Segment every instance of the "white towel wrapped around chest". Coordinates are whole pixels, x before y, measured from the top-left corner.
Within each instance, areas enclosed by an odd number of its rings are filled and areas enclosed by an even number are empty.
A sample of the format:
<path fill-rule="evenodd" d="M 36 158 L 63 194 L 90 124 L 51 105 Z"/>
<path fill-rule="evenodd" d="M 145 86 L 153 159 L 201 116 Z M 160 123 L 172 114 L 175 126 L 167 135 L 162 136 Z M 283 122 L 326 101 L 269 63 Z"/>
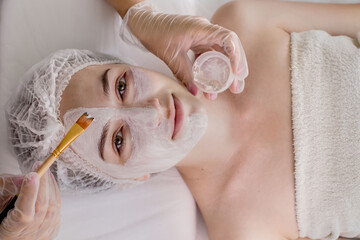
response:
<path fill-rule="evenodd" d="M 314 239 L 336 239 L 340 236 L 353 237 L 360 234 L 360 53 L 359 44 L 360 32 L 357 40 L 344 36 L 331 36 L 323 31 L 313 30 L 311 31 L 291 34 L 291 73 L 293 128 L 295 163 L 296 211 L 300 237 L 308 237 Z"/>

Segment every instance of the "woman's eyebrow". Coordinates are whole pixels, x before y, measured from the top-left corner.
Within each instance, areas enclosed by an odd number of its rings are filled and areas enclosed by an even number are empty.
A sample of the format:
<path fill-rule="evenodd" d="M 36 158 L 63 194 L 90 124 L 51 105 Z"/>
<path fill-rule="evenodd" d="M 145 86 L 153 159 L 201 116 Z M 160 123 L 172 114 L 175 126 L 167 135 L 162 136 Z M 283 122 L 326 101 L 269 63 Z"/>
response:
<path fill-rule="evenodd" d="M 99 143 L 98 142 L 99 153 L 100 151 L 100 156 L 103 161 L 105 161 L 104 158 L 104 148 L 106 140 L 106 136 L 108 135 L 109 125 L 109 121 L 103 128 Z"/>
<path fill-rule="evenodd" d="M 101 81 L 102 81 L 103 91 L 106 96 L 109 96 L 109 87 L 108 72 L 110 69 L 110 68 L 106 70 L 103 75 Z"/>

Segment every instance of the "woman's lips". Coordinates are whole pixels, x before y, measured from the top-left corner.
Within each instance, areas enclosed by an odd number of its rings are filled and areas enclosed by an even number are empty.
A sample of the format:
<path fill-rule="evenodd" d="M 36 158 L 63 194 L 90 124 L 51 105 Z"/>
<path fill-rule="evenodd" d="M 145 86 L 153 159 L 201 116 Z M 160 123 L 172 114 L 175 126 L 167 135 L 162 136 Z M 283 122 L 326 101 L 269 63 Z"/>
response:
<path fill-rule="evenodd" d="M 174 124 L 174 129 L 172 137 L 173 140 L 177 134 L 180 130 L 183 124 L 184 116 L 184 111 L 183 106 L 181 102 L 176 96 L 172 95 L 174 102 L 175 109 Z"/>

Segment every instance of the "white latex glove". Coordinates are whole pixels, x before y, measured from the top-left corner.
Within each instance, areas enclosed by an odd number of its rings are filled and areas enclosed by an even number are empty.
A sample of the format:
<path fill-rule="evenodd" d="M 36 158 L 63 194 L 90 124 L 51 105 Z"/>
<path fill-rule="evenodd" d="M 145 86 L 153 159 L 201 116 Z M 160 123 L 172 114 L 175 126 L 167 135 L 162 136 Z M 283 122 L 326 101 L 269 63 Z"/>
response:
<path fill-rule="evenodd" d="M 161 59 L 166 63 L 176 77 L 184 84 L 193 95 L 197 94 L 198 90 L 194 84 L 192 69 L 192 63 L 188 57 L 187 52 L 191 50 L 198 56 L 205 51 L 214 50 L 224 53 L 230 60 L 233 73 L 235 77 L 232 84 L 229 88 L 232 93 L 241 93 L 244 87 L 244 80 L 248 74 L 248 69 L 244 52 L 238 36 L 233 32 L 218 25 L 211 24 L 206 18 L 193 16 L 165 14 L 155 11 L 146 0 L 132 6 L 127 12 L 124 18 L 120 31 L 120 35 L 126 42 L 134 44 L 140 47 L 144 47 Z M 209 99 L 215 99 L 217 94 L 204 94 Z"/>
<path fill-rule="evenodd" d="M 59 190 L 52 174 L 48 171 L 40 180 L 38 175 L 33 171 L 25 176 L 18 176 L 7 174 L 0 175 L 0 210 L 11 196 L 13 196 L 20 191 L 18 198 L 13 209 L 9 211 L 7 216 L 2 222 L 0 226 L 0 240 L 31 240 L 52 239 L 56 236 L 60 223 L 60 195 Z"/>

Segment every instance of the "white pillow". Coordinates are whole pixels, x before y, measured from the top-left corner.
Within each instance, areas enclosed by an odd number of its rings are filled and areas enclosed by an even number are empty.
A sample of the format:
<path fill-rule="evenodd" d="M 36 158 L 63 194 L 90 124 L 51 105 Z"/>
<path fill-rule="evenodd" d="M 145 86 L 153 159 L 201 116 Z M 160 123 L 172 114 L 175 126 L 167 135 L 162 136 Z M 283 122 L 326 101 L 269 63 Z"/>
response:
<path fill-rule="evenodd" d="M 59 235 L 59 239 L 133 239 L 140 240 L 153 239 L 166 240 L 171 239 L 173 240 L 196 239 L 197 224 L 197 217 L 196 206 L 191 194 L 185 184 L 178 179 L 182 179 L 176 169 L 171 170 L 153 177 L 150 181 L 138 187 L 119 192 L 103 193 L 99 194 L 74 196 L 72 195 L 62 195 L 62 223 Z M 205 235 L 197 239 L 207 239 Z"/>

